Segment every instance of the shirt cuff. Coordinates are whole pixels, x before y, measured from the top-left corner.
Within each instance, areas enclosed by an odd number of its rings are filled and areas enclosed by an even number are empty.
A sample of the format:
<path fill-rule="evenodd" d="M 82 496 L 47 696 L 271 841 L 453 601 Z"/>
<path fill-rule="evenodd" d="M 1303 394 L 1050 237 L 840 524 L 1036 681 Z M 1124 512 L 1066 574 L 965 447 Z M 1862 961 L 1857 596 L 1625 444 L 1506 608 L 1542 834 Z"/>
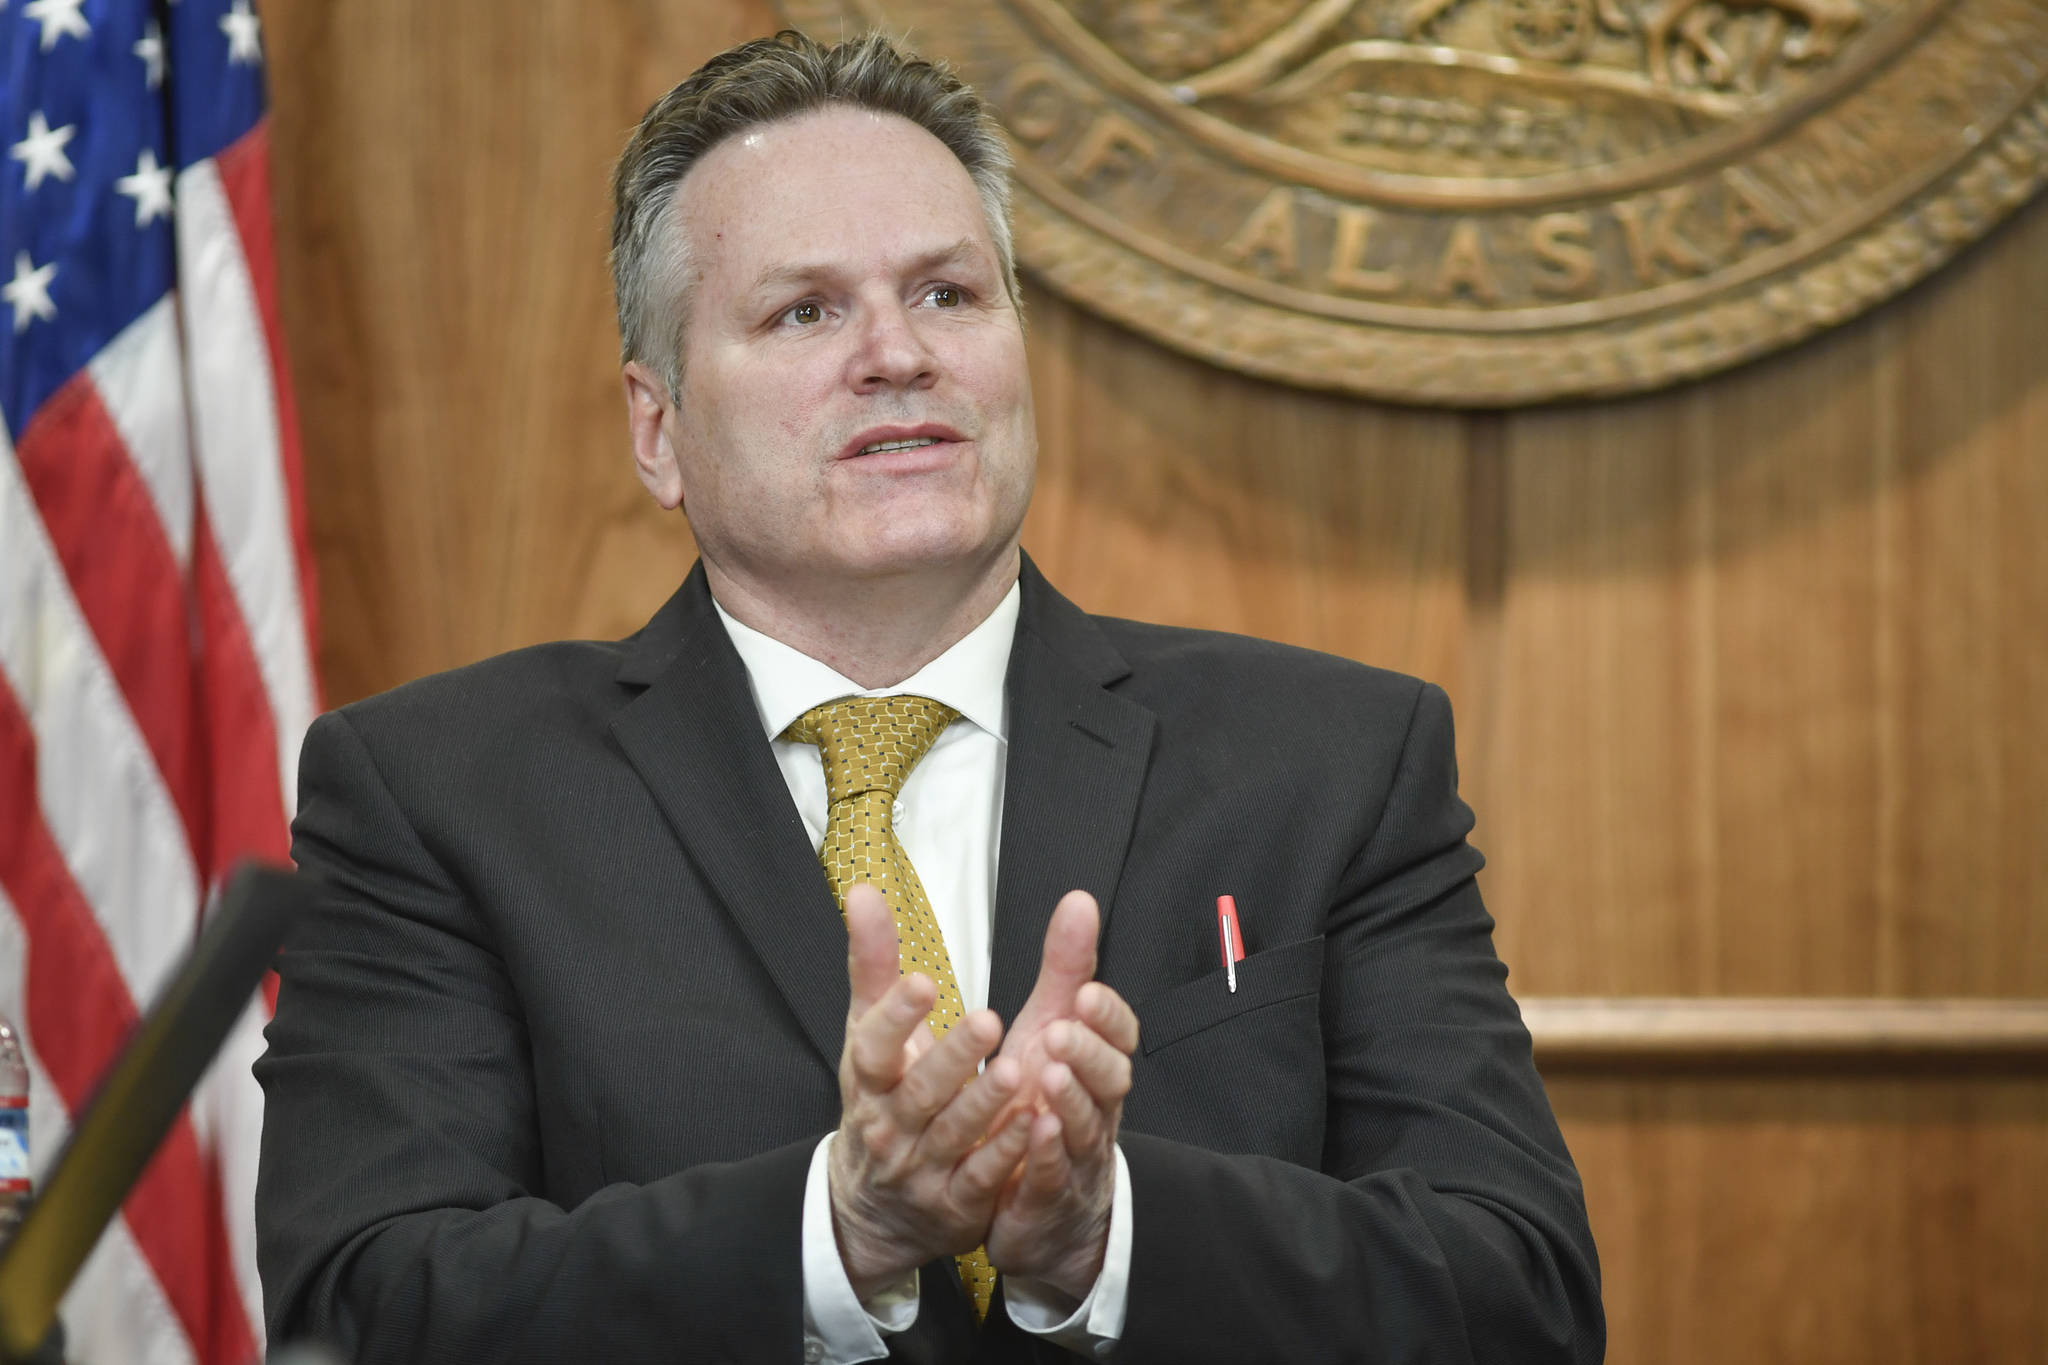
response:
<path fill-rule="evenodd" d="M 907 1331 L 917 1320 L 920 1293 L 919 1272 L 913 1268 L 901 1281 L 878 1292 L 865 1306 L 855 1295 L 838 1248 L 832 1220 L 828 1160 L 833 1135 L 828 1135 L 814 1150 L 806 1181 L 802 1219 L 802 1247 L 805 1353 L 806 1365 L 852 1365 L 886 1358 L 889 1352 L 881 1337 Z"/>
<path fill-rule="evenodd" d="M 1110 1224 L 1103 1266 L 1087 1297 L 1070 1309 L 1071 1298 L 1050 1287 L 1019 1278 L 1003 1278 L 1003 1300 L 1006 1311 L 1015 1325 L 1068 1350 L 1099 1358 L 1107 1356 L 1121 1336 L 1125 1324 L 1132 1238 L 1132 1200 L 1127 1163 L 1119 1145 L 1115 1152 L 1115 1177 Z"/>

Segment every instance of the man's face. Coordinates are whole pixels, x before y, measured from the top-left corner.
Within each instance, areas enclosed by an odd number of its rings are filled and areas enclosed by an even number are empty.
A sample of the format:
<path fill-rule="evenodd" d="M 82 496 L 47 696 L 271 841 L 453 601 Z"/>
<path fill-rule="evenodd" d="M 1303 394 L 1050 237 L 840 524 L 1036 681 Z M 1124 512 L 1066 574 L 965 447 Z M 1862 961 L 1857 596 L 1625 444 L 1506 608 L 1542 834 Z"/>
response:
<path fill-rule="evenodd" d="M 712 149 L 689 173 L 678 205 L 695 272 L 679 400 L 660 422 L 683 502 L 702 552 L 724 574 L 768 593 L 800 596 L 808 585 L 931 570 L 984 573 L 1011 557 L 1031 490 L 1036 441 L 1022 333 L 972 181 L 959 160 L 931 134 L 898 116 L 836 107 L 742 133 Z"/>

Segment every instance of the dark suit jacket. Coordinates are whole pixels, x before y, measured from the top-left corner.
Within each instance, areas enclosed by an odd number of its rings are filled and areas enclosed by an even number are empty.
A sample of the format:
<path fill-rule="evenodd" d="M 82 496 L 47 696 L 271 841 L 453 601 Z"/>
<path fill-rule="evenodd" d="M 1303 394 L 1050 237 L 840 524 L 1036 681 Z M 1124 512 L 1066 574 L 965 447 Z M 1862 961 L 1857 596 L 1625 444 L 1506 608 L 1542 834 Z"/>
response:
<path fill-rule="evenodd" d="M 737 659 L 698 569 L 643 631 L 623 642 L 539 646 L 415 683 L 320 718 L 304 745 L 294 857 L 329 885 L 323 908 L 289 949 L 261 1076 L 268 1103 L 258 1198 L 260 1261 L 273 1339 L 326 1336 L 363 1361 L 801 1360 L 800 1203 L 811 1149 L 837 1122 L 836 1067 L 848 1001 L 844 928 L 760 727 Z M 1049 911 L 1067 889 L 1089 889 L 1105 909 L 1099 976 L 1135 1005 L 1144 1033 L 1122 1126 L 1135 1218 L 1128 1318 L 1117 1361 L 1533 1362 L 1598 1360 L 1605 1343 L 1596 1264 L 1577 1177 L 1551 1115 L 1479 898 L 1444 694 L 1412 679 L 1261 641 L 1084 616 L 1028 565 L 1008 683 L 1011 716 L 989 1004 L 1011 1020 L 1029 992 Z M 899 1360 L 1067 1360 L 996 1313 L 979 1335 L 947 1261 L 928 1265 L 918 1326 L 891 1344 Z M 1220 970 L 1214 899 L 1235 894 L 1248 953 L 1231 994 Z"/>

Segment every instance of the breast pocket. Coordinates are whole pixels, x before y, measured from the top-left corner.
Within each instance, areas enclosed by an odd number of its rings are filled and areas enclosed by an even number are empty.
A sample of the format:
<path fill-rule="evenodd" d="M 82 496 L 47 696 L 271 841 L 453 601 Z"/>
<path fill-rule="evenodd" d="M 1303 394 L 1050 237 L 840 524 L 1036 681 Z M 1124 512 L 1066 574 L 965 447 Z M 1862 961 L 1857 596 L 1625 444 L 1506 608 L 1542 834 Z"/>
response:
<path fill-rule="evenodd" d="M 1137 1003 L 1141 1042 L 1124 1120 L 1133 1129 L 1226 1152 L 1258 1152 L 1314 1166 L 1320 1162 L 1325 1104 L 1320 1008 L 1324 939 L 1315 937 L 1252 954 L 1237 964 L 1237 990 L 1230 991 L 1225 972 L 1218 970 Z"/>

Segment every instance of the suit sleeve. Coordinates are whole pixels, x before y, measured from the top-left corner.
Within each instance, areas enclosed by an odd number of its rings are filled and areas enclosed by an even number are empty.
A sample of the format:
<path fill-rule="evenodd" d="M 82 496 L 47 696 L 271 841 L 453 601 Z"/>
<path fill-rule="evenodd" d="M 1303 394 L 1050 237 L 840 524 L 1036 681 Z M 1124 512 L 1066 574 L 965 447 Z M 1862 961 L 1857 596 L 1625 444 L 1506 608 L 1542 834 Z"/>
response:
<path fill-rule="evenodd" d="M 1128 1318 L 1119 1361 L 1230 1362 L 1258 1359 L 1472 1365 L 1598 1362 L 1605 1352 L 1598 1269 L 1578 1178 L 1551 1113 L 1473 875 L 1482 861 L 1465 840 L 1473 817 L 1458 797 L 1449 702 L 1437 687 L 1422 688 L 1384 808 L 1327 915 L 1321 1015 L 1328 1101 L 1322 1171 L 1264 1157 L 1224 1154 L 1129 1132 L 1121 1139 L 1131 1170 L 1135 1219 Z"/>
<path fill-rule="evenodd" d="M 324 884 L 321 908 L 281 957 L 278 1005 L 258 1072 L 267 1102 L 257 1197 L 258 1251 L 272 1343 L 315 1337 L 359 1362 L 802 1359 L 801 1205 L 813 1138 L 734 1163 L 693 1167 L 645 1185 L 609 1185 L 570 1209 L 548 1200 L 523 1012 L 484 918 L 422 841 L 383 783 L 370 753 L 345 714 L 318 720 L 305 743 L 293 856 Z"/>

